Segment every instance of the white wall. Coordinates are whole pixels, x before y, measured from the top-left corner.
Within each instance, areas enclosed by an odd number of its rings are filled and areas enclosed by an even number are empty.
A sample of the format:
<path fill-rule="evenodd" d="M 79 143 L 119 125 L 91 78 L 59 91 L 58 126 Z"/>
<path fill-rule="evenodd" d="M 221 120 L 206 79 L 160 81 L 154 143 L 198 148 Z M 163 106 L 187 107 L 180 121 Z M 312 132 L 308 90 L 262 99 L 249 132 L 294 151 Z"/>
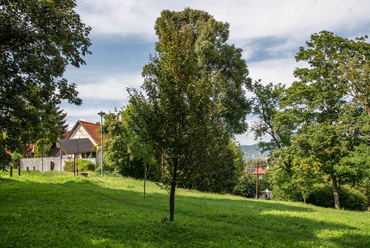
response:
<path fill-rule="evenodd" d="M 55 162 L 54 171 L 60 171 L 60 157 L 47 157 L 42 159 L 41 158 L 37 158 L 21 159 L 20 164 L 20 166 L 22 170 L 26 170 L 27 167 L 29 167 L 29 170 L 33 170 L 33 166 L 34 167 L 36 168 L 34 169 L 42 172 L 49 171 L 51 162 Z M 62 160 L 62 170 L 63 172 L 64 161 L 68 161 L 69 160 L 67 156 L 68 155 L 63 155 Z M 96 164 L 96 159 L 94 158 L 83 158 L 83 160 L 88 160 Z"/>

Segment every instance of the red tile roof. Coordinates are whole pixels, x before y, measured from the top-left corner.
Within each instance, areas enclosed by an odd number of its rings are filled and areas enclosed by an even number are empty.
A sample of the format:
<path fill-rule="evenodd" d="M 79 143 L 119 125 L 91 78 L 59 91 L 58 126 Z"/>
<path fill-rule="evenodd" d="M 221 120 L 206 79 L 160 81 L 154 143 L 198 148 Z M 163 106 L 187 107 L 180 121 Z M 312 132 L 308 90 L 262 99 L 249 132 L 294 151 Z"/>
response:
<path fill-rule="evenodd" d="M 256 168 L 245 168 L 245 172 L 248 172 L 255 175 L 256 173 L 257 175 L 256 171 Z M 261 175 L 266 173 L 266 170 L 264 168 L 260 167 L 258 168 L 258 172 L 259 176 L 261 173 Z"/>
<path fill-rule="evenodd" d="M 66 133 L 65 139 L 69 139 L 69 138 L 77 127 L 81 124 L 94 140 L 97 144 L 98 143 L 101 141 L 101 133 L 95 130 L 100 129 L 100 125 L 84 121 L 78 120 L 72 129 L 67 135 Z M 102 138 L 105 140 L 108 138 Z"/>
<path fill-rule="evenodd" d="M 62 137 L 63 140 L 67 139 L 71 132 L 72 131 L 66 131 L 64 134 L 63 139 Z"/>
<path fill-rule="evenodd" d="M 99 124 L 95 124 L 79 120 L 79 121 L 81 124 L 89 133 L 94 139 L 98 144 L 101 140 L 101 136 L 100 132 L 96 131 L 99 127 L 100 130 L 100 126 Z"/>

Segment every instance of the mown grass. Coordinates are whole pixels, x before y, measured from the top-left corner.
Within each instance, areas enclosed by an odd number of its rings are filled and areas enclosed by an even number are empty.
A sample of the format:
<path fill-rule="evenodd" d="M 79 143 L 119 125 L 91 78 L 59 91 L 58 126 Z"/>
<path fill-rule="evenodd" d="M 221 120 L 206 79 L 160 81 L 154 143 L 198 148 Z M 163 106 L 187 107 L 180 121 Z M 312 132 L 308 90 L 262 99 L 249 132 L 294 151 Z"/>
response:
<path fill-rule="evenodd" d="M 90 173 L 88 178 L 80 177 L 73 177 L 73 173 L 46 172 L 46 173 L 22 171 L 22 176 L 9 177 L 7 173 L 0 172 L 0 247 L 370 247 L 370 214 L 362 212 L 339 211 L 317 207 L 300 203 L 289 203 L 273 201 L 247 199 L 239 197 L 187 191 L 183 189 L 176 190 L 175 221 L 162 223 L 160 217 L 168 217 L 169 194 L 151 182 L 147 183 L 147 199 L 143 199 L 143 181 L 127 178 L 101 177 Z"/>

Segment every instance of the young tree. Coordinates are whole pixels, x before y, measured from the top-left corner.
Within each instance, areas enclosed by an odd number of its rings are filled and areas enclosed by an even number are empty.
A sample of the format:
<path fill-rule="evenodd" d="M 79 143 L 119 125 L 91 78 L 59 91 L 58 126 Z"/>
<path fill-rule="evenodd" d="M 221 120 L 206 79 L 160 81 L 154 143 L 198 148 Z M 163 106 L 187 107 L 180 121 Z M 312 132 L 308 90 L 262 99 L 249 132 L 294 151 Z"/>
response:
<path fill-rule="evenodd" d="M 62 100 L 66 100 L 70 103 L 80 105 L 83 101 L 77 97 L 76 84 L 68 83 L 66 79 L 61 78 L 68 64 L 78 67 L 85 63 L 81 56 L 91 53 L 87 50 L 91 44 L 87 37 L 91 29 L 81 22 L 79 15 L 73 10 L 76 6 L 76 0 L 55 1 L 51 0 L 2 0 L 0 7 L 0 64 L 0 133 L 2 133 L 0 152 L 1 161 L 9 158 L 5 150 L 12 151 L 23 148 L 27 143 L 34 142 L 43 137 L 47 132 L 62 133 L 61 129 L 58 125 L 60 121 L 61 112 L 57 109 Z"/>
<path fill-rule="evenodd" d="M 129 112 L 131 115 L 135 115 L 131 105 L 129 105 L 126 111 L 123 112 L 122 119 L 126 128 L 125 130 L 126 132 L 125 139 L 127 144 L 127 148 L 130 154 L 131 160 L 137 160 L 141 161 L 143 165 L 142 167 L 144 174 L 144 200 L 146 196 L 146 182 L 152 167 L 152 173 L 154 170 L 154 177 L 158 175 L 158 168 L 159 162 L 158 158 L 159 156 L 156 152 L 151 143 L 145 143 L 144 140 L 148 140 L 148 138 L 143 139 L 138 135 L 133 131 L 135 130 L 130 129 L 129 124 L 130 117 Z M 140 130 L 143 135 L 146 131 Z M 157 177 L 156 180 L 160 179 Z"/>
<path fill-rule="evenodd" d="M 145 165 L 145 160 L 142 153 L 146 153 L 140 150 L 141 145 L 135 138 L 137 137 L 128 126 L 129 118 L 128 112 L 131 107 L 130 105 L 125 109 L 123 109 L 114 113 L 110 113 L 104 116 L 105 122 L 104 120 L 103 130 L 104 136 L 107 138 L 104 142 L 105 152 L 104 156 L 106 161 L 105 170 L 117 172 L 124 176 L 128 176 L 139 179 L 147 177 L 147 172 L 143 177 L 143 173 Z M 153 172 L 150 176 L 154 176 Z"/>
<path fill-rule="evenodd" d="M 126 128 L 123 123 L 121 118 L 122 118 L 123 111 L 118 111 L 120 112 L 106 114 L 104 117 L 103 134 L 107 139 L 103 141 L 104 143 L 104 156 L 107 163 L 103 166 L 107 170 L 114 171 L 126 176 L 131 176 L 137 178 L 136 172 L 135 168 L 132 168 L 130 162 L 130 155 L 127 148 L 126 135 Z"/>
<path fill-rule="evenodd" d="M 143 74 L 145 81 L 143 86 L 144 94 L 133 89 L 129 90 L 131 98 L 130 102 L 133 107 L 130 124 L 135 133 L 140 137 L 141 141 L 152 146 L 156 154 L 163 154 L 167 177 L 171 186 L 170 195 L 170 221 L 174 220 L 175 187 L 180 182 L 186 182 L 195 172 L 199 172 L 206 163 L 201 163 L 214 155 L 212 148 L 222 143 L 228 143 L 231 132 L 245 130 L 244 115 L 247 111 L 248 104 L 242 93 L 241 84 L 247 80 L 246 75 L 247 71 L 245 62 L 240 59 L 241 51 L 225 44 L 228 32 L 228 25 L 216 21 L 205 12 L 186 9 L 181 13 L 163 11 L 161 17 L 157 19 L 155 27 L 159 40 L 156 46 L 157 55 L 151 58 L 151 63 L 144 67 Z M 236 110 L 233 119 L 230 111 L 239 98 L 241 110 Z M 201 44 L 208 45 L 208 52 L 215 52 L 211 62 L 205 54 L 206 50 Z M 231 61 L 224 60 L 221 51 L 228 51 L 232 54 Z M 239 66 L 241 71 L 234 71 L 240 76 L 234 79 L 233 70 Z M 232 60 L 236 63 L 234 68 L 229 64 Z"/>

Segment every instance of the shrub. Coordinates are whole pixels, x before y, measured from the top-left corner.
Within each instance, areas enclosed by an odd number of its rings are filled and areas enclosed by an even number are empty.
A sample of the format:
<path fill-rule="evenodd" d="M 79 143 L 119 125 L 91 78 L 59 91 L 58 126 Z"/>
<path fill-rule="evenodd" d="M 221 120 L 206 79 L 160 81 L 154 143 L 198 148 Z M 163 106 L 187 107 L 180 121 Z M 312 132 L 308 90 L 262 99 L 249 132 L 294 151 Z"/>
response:
<path fill-rule="evenodd" d="M 277 186 L 274 186 L 271 193 L 271 200 L 282 201 L 294 201 L 294 196 L 291 194 L 287 193 L 287 191 L 282 189 Z"/>
<path fill-rule="evenodd" d="M 79 171 L 83 172 L 84 171 L 94 171 L 95 167 L 95 164 L 93 162 L 86 160 L 79 159 L 78 165 Z"/>
<path fill-rule="evenodd" d="M 366 211 L 367 209 L 367 200 L 364 194 L 360 192 L 360 191 L 350 187 L 346 186 L 341 190 L 340 201 L 341 207 L 345 209 L 350 210 Z"/>
<path fill-rule="evenodd" d="M 233 194 L 238 195 L 245 197 L 251 197 L 255 196 L 256 190 L 256 176 L 252 174 L 248 173 L 245 173 L 239 180 L 239 184 L 234 188 L 233 193 Z M 268 184 L 266 180 L 262 179 L 259 179 L 258 183 L 258 187 L 259 191 L 262 191 L 268 188 Z"/>
<path fill-rule="evenodd" d="M 341 208 L 348 210 L 352 210 L 365 211 L 367 207 L 366 197 L 359 191 L 348 186 L 342 186 L 340 196 L 340 204 Z M 307 203 L 310 203 L 314 205 L 319 206 L 330 208 L 334 208 L 334 201 L 333 190 L 332 186 L 328 185 L 318 185 L 310 195 L 307 199 Z"/>
<path fill-rule="evenodd" d="M 90 161 L 79 159 L 75 161 L 76 163 L 76 168 L 77 170 L 77 167 L 79 172 L 90 171 L 94 171 L 95 167 L 94 163 L 93 163 Z M 63 170 L 67 172 L 74 172 L 74 161 L 65 161 L 65 165 L 63 166 Z"/>

